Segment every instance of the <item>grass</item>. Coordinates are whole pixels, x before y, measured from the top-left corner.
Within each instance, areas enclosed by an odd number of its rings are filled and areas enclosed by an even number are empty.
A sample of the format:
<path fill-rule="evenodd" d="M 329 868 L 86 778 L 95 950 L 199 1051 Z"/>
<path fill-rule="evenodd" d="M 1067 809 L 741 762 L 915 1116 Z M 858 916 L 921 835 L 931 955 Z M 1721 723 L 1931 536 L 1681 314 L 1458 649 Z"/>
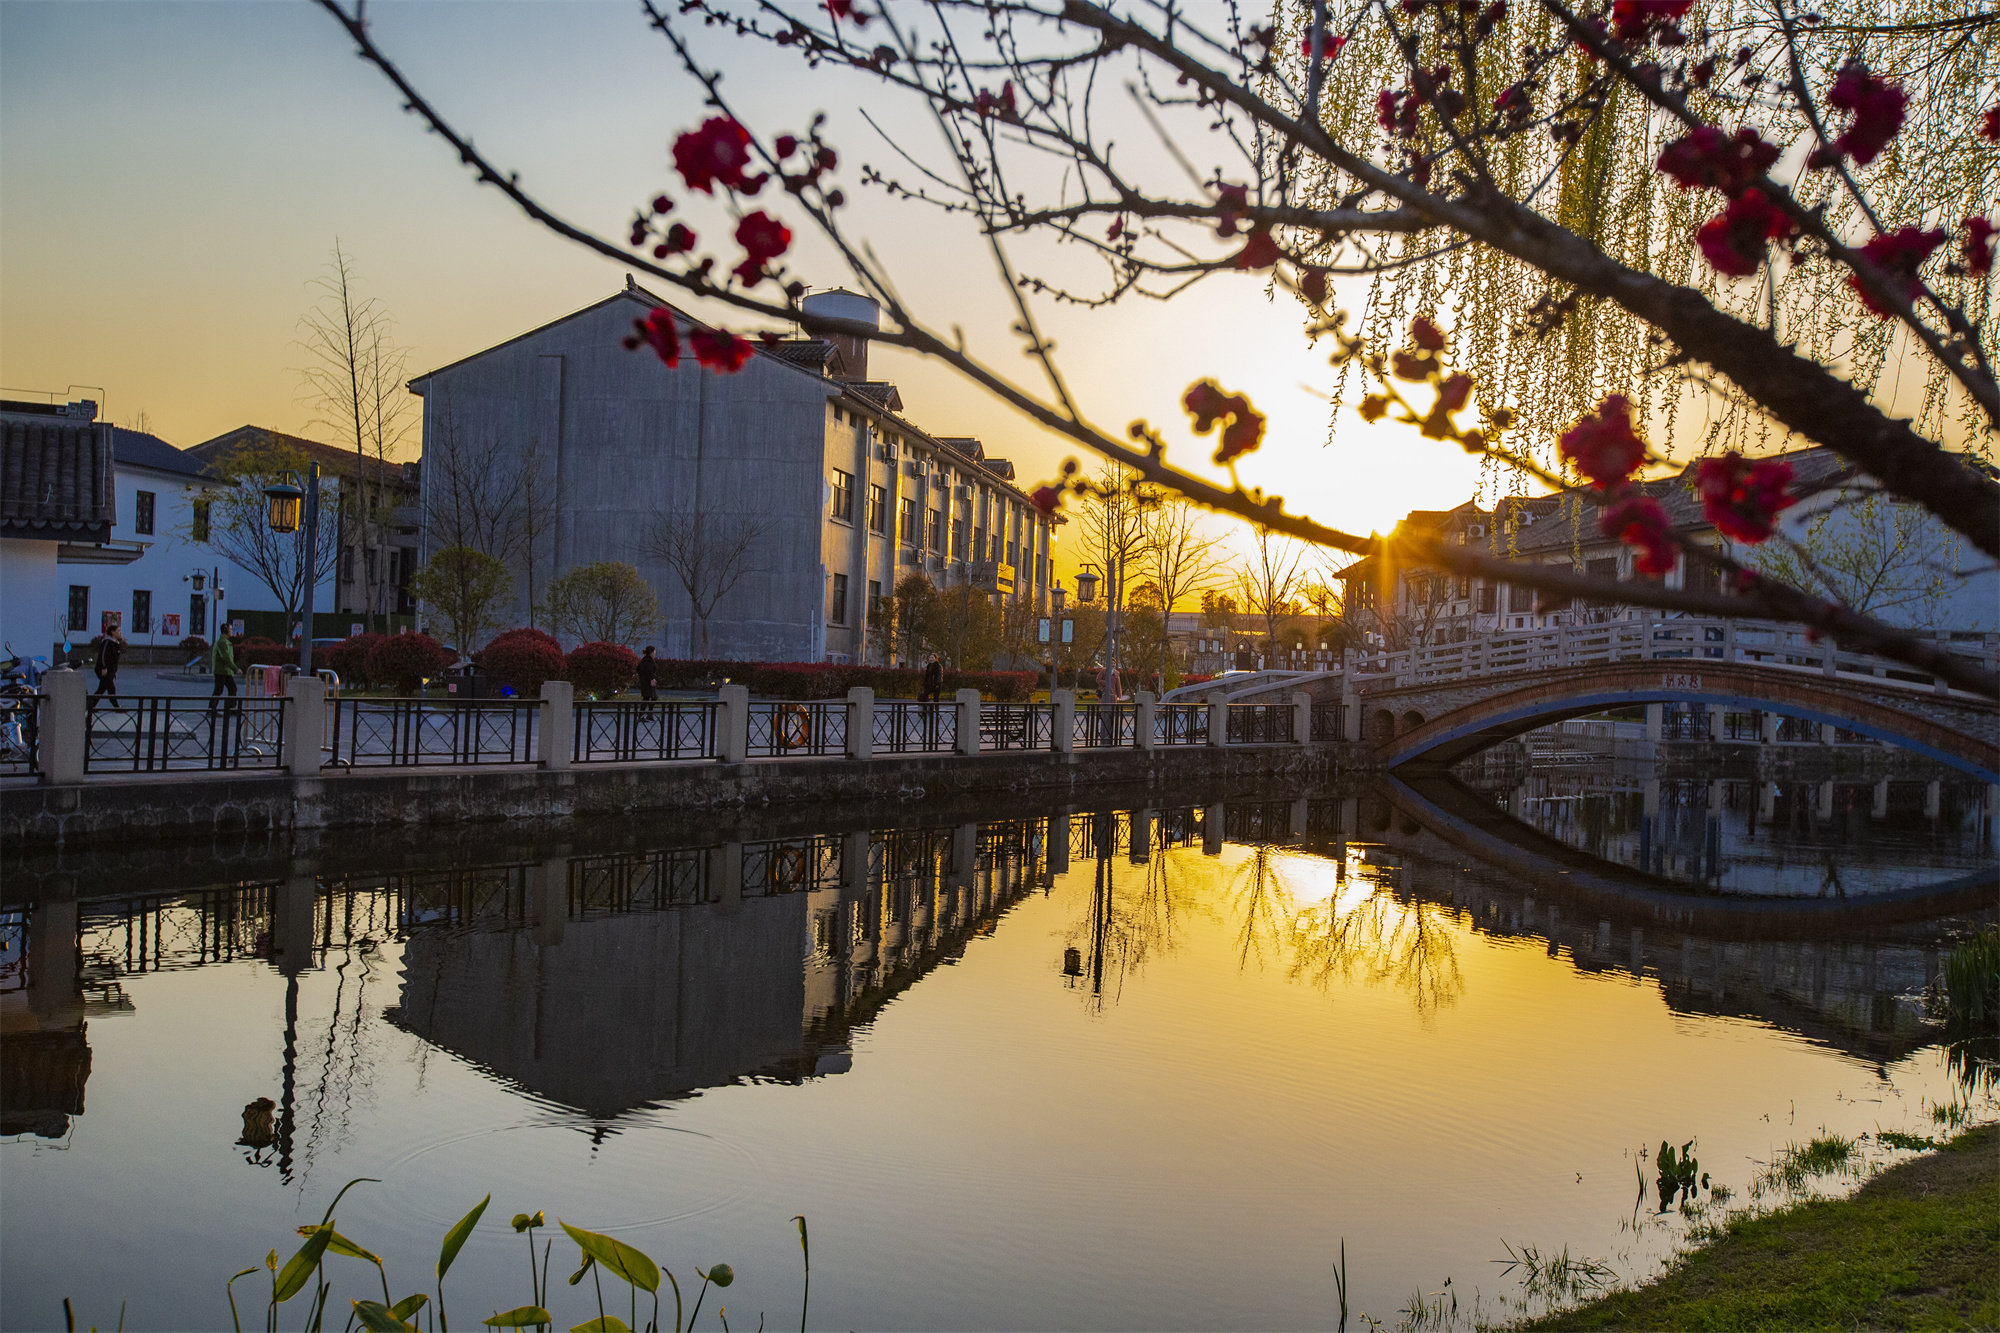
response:
<path fill-rule="evenodd" d="M 1618 1292 L 1522 1326 L 1531 1329 L 1701 1329 L 2000 1328 L 2000 1125 L 1961 1132 L 1938 1151 L 1888 1169 L 1848 1199 L 1810 1201 L 1775 1213 L 1730 1221 L 1715 1242 L 1692 1253 L 1658 1279 L 1637 1290 Z M 1817 1159 L 1833 1160 L 1835 1144 L 1815 1151 L 1817 1141 L 1795 1152 Z"/>

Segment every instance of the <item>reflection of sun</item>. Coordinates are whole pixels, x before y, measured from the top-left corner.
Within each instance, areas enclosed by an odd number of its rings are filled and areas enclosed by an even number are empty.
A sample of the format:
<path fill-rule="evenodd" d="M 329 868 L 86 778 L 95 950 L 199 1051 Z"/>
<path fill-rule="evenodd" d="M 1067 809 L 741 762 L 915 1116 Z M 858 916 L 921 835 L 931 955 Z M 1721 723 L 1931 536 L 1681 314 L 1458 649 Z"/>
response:
<path fill-rule="evenodd" d="M 1365 903 L 1381 886 L 1378 882 L 1379 867 L 1371 867 L 1351 849 L 1346 863 L 1316 854 L 1277 852 L 1273 854 L 1273 870 L 1291 903 L 1301 910 L 1326 908 L 1336 916 L 1343 916 Z"/>

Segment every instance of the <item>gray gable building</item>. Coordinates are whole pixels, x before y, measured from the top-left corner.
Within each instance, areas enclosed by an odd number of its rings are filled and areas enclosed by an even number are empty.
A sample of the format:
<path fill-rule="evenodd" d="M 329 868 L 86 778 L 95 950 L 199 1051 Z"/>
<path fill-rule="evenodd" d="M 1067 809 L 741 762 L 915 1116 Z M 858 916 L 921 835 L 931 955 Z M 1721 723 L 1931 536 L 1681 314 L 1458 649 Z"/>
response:
<path fill-rule="evenodd" d="M 476 532 L 515 572 L 514 602 L 501 619 L 519 625 L 552 576 L 588 563 L 617 559 L 637 566 L 657 594 L 665 623 L 657 641 L 664 656 L 786 661 L 869 661 L 868 622 L 873 605 L 909 573 L 921 572 L 941 587 L 969 582 L 988 595 L 1047 601 L 1051 523 L 1012 482 L 1012 465 L 985 457 L 977 439 L 934 437 L 903 418 L 895 385 L 867 379 L 865 340 L 793 338 L 762 344 L 737 374 L 715 374 L 688 357 L 671 370 L 647 350 L 626 350 L 633 323 L 667 304 L 628 281 L 624 291 L 410 382 L 423 401 L 425 551 L 460 541 L 443 531 Z M 746 570 L 707 619 L 707 654 L 691 597 L 669 562 L 648 550 L 658 525 L 699 515 L 709 544 L 721 547 L 732 534 L 755 533 Z M 873 300 L 837 290 L 805 298 L 813 309 L 872 322 L 879 317 Z M 683 340 L 700 324 L 674 311 Z"/>

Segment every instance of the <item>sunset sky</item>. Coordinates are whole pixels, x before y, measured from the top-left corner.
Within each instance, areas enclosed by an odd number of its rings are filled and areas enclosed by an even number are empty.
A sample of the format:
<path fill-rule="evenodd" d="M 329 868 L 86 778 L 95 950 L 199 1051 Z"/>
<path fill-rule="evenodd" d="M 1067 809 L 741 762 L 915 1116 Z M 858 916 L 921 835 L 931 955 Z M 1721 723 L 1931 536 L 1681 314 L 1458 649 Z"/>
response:
<path fill-rule="evenodd" d="M 542 232 L 491 190 L 478 189 L 315 5 L 269 3 L 0 5 L 0 379 L 9 391 L 97 390 L 116 422 L 139 420 L 183 448 L 248 422 L 312 436 L 315 412 L 299 393 L 298 321 L 335 238 L 354 256 L 367 288 L 395 314 L 415 370 L 446 363 L 598 299 L 622 283 L 625 269 Z M 1476 485 L 1477 465 L 1454 450 L 1346 415 L 1328 445 L 1325 352 L 1306 349 L 1296 302 L 1234 277 L 1164 305 L 1150 300 L 1087 315 L 1044 309 L 1066 370 L 1090 418 L 1116 432 L 1138 415 L 1168 428 L 1187 461 L 1204 459 L 1214 443 L 1188 436 L 1178 396 L 1204 374 L 1249 394 L 1271 420 L 1271 446 L 1244 468 L 1245 480 L 1289 496 L 1291 507 L 1360 531 L 1391 527 L 1410 507 L 1455 505 Z M 376 5 L 377 36 L 448 116 L 568 217 L 608 235 L 621 236 L 634 204 L 668 181 L 667 142 L 704 113 L 697 94 L 628 4 Z M 896 168 L 893 152 L 855 110 L 863 101 L 887 130 L 919 151 L 938 142 L 935 128 L 871 84 L 835 74 L 802 78 L 796 64 L 753 46 L 719 43 L 734 94 L 763 132 L 800 128 L 822 109 L 855 205 L 850 220 L 888 265 L 903 295 L 939 326 L 961 325 L 992 364 L 1027 381 L 1033 369 L 1005 334 L 1013 316 L 985 251 L 962 223 L 857 187 L 861 162 Z M 877 356 L 875 374 L 899 380 L 912 418 L 940 435 L 976 434 L 1030 480 L 1047 477 L 1072 449 L 945 370 L 896 353 Z M 842 285 L 844 272 L 810 243 L 798 250 L 801 275 L 818 286 Z"/>

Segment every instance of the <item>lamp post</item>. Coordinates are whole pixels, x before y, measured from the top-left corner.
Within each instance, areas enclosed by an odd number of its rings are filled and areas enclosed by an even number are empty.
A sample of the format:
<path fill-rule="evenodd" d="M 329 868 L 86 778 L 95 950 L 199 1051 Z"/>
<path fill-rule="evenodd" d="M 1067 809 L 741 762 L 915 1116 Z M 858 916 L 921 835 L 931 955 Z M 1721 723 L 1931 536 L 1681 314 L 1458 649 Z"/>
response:
<path fill-rule="evenodd" d="M 278 481 L 264 489 L 269 505 L 268 521 L 272 531 L 281 535 L 302 531 L 301 577 L 303 584 L 303 600 L 299 671 L 303 676 L 312 674 L 311 654 L 316 580 L 320 466 L 316 461 L 310 465 L 302 488 L 296 474 L 288 470 Z"/>
<path fill-rule="evenodd" d="M 1066 592 L 1059 580 L 1051 590 L 1051 602 L 1050 641 L 1051 645 L 1050 668 L 1051 692 L 1059 687 L 1059 668 L 1063 639 L 1062 631 Z"/>

